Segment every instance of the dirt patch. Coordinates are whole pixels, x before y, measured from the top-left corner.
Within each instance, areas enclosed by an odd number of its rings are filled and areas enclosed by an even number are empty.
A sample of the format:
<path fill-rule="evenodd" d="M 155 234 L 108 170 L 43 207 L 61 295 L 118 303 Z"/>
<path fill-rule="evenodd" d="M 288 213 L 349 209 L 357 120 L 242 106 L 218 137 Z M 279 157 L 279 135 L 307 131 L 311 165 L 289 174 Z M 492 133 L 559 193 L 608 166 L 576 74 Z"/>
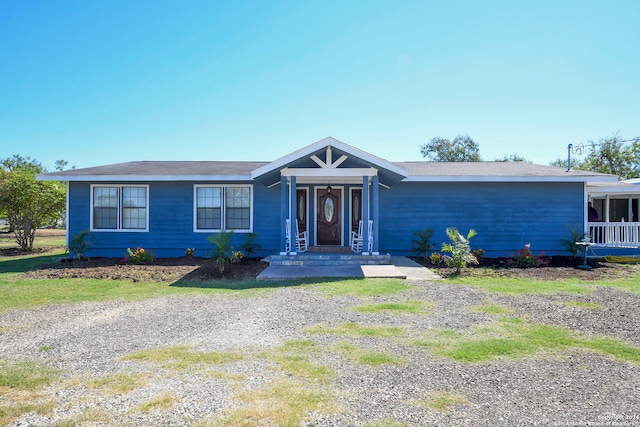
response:
<path fill-rule="evenodd" d="M 592 269 L 584 270 L 577 267 L 583 264 L 583 259 L 573 259 L 572 257 L 556 256 L 548 258 L 548 264 L 540 267 L 529 267 L 525 268 L 513 266 L 509 266 L 508 258 L 481 258 L 478 266 L 472 265 L 462 271 L 462 276 L 487 276 L 516 277 L 520 278 L 550 281 L 559 279 L 576 278 L 583 280 L 591 280 L 612 279 L 626 276 L 633 267 L 623 264 L 611 263 L 601 260 L 589 259 L 588 264 Z M 441 264 L 435 265 L 429 259 L 419 258 L 411 258 L 416 262 L 431 269 L 442 277 L 448 277 L 455 274 L 455 269 Z"/>
<path fill-rule="evenodd" d="M 37 270 L 27 273 L 31 278 L 86 278 L 124 280 L 139 282 L 157 281 L 162 282 L 175 282 L 179 280 L 214 280 L 223 279 L 232 281 L 255 279 L 269 264 L 257 258 L 245 258 L 241 262 L 227 265 L 222 274 L 210 259 L 193 257 L 156 259 L 152 265 L 134 265 L 123 263 L 122 259 L 108 258 L 93 258 L 82 260 L 66 260 L 44 265 Z M 577 268 L 582 262 L 569 257 L 551 257 L 547 266 L 524 268 L 509 266 L 506 258 L 482 258 L 479 266 L 471 266 L 463 271 L 463 276 L 500 276 L 551 281 L 559 279 L 576 278 L 583 280 L 595 280 L 619 278 L 629 274 L 630 270 L 640 268 L 626 265 L 593 260 L 589 260 L 590 270 L 584 270 Z M 441 265 L 434 265 L 428 259 L 412 258 L 416 262 L 429 268 L 442 277 L 448 277 L 455 274 L 455 269 Z M 4 256 L 10 255 L 3 251 Z"/>
<path fill-rule="evenodd" d="M 238 263 L 228 264 L 222 273 L 210 259 L 191 257 L 176 258 L 156 259 L 153 264 L 143 265 L 135 265 L 123 263 L 121 259 L 107 258 L 95 258 L 80 260 L 66 260 L 44 265 L 37 270 L 27 273 L 27 276 L 34 278 L 91 278 L 98 279 L 131 280 L 135 282 L 146 282 L 150 281 L 167 282 L 174 282 L 180 280 L 213 280 L 222 279 L 234 281 L 253 279 L 269 265 L 259 259 L 247 258 Z"/>

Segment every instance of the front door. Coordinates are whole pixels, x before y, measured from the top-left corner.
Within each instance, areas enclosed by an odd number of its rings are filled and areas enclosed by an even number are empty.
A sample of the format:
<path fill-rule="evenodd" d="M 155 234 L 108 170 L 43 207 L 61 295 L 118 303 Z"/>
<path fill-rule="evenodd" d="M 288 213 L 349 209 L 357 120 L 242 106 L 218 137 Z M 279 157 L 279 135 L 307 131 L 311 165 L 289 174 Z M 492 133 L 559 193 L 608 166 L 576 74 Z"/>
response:
<path fill-rule="evenodd" d="M 317 245 L 333 245 L 338 246 L 342 244 L 341 237 L 341 189 L 331 189 L 331 192 L 323 188 L 317 190 Z"/>

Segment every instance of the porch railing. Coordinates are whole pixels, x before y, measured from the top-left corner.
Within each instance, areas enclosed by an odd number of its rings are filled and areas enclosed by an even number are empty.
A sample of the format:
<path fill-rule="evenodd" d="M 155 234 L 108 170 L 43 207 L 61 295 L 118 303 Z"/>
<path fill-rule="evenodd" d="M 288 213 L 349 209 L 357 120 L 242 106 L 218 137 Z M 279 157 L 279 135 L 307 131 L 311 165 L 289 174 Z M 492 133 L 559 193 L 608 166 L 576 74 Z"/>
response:
<path fill-rule="evenodd" d="M 640 222 L 588 222 L 589 236 L 594 246 L 605 247 L 636 248 L 640 247 Z"/>

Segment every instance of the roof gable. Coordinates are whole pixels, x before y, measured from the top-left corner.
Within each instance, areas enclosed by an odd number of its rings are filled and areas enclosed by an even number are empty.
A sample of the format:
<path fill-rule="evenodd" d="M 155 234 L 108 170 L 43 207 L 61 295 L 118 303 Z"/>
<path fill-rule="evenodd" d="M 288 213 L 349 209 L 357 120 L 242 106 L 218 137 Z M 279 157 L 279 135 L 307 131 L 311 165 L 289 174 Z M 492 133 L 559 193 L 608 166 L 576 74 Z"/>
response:
<path fill-rule="evenodd" d="M 252 171 L 251 177 L 264 185 L 269 186 L 279 182 L 282 170 L 293 169 L 324 169 L 329 176 L 329 170 L 334 169 L 347 173 L 348 169 L 375 169 L 381 183 L 387 186 L 394 185 L 407 177 L 408 173 L 402 167 L 344 143 L 331 137 L 327 137 L 317 142 L 278 159 Z"/>

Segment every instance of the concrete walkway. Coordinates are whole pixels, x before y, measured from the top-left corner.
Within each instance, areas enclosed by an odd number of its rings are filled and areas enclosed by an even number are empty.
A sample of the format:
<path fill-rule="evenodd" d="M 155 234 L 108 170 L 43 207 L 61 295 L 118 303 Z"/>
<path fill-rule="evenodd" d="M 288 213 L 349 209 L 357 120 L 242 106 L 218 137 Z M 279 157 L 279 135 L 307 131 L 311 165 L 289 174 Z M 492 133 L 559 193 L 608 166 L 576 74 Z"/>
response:
<path fill-rule="evenodd" d="M 391 256 L 392 265 L 331 266 L 269 266 L 257 276 L 257 280 L 272 280 L 285 279 L 308 278 L 314 277 L 331 278 L 400 278 L 410 280 L 421 280 L 425 281 L 436 280 L 440 280 L 441 277 L 424 267 L 408 258 L 399 256 Z"/>

